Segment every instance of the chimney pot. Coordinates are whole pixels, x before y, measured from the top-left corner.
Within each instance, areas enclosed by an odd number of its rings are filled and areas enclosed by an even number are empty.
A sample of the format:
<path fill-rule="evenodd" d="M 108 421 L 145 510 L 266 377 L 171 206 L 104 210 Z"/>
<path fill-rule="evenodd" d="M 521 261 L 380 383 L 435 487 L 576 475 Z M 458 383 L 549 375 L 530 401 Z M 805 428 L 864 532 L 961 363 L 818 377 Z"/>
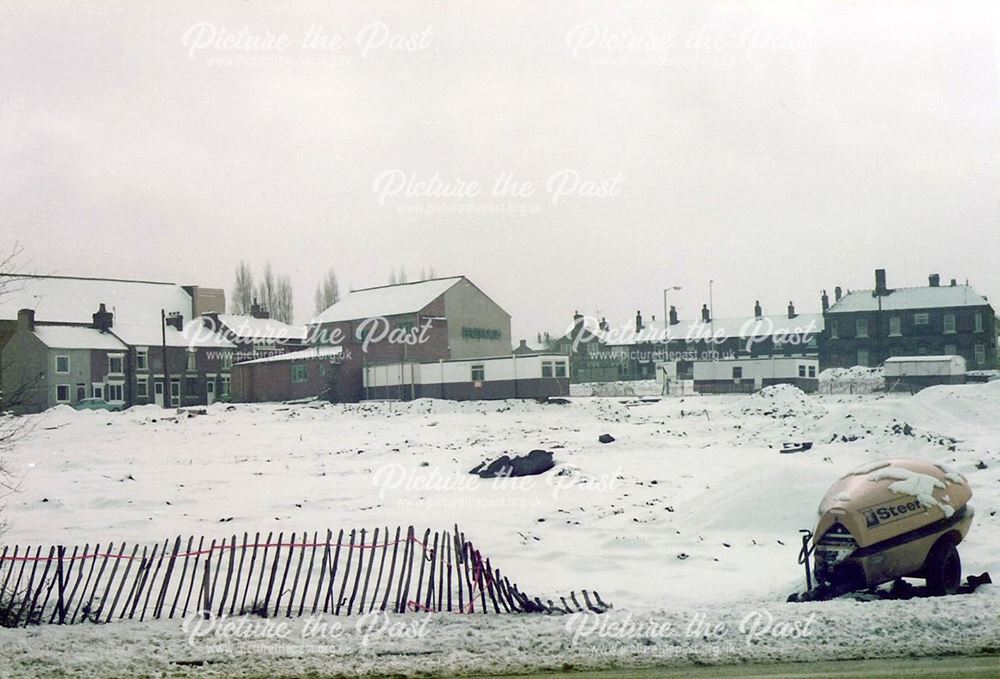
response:
<path fill-rule="evenodd" d="M 793 302 L 791 300 L 788 305 L 787 312 L 788 310 L 788 319 L 792 319 L 796 317 L 796 314 Z"/>
<path fill-rule="evenodd" d="M 957 284 L 956 279 L 952 278 L 950 281 L 950 285 L 951 287 L 955 287 Z"/>
<path fill-rule="evenodd" d="M 839 301 L 842 297 L 842 290 L 841 286 L 836 286 L 834 290 L 835 296 L 835 301 Z"/>
<path fill-rule="evenodd" d="M 940 283 L 940 278 L 939 274 L 935 273 L 929 275 L 928 280 L 929 278 L 929 287 L 939 287 Z"/>
<path fill-rule="evenodd" d="M 676 325 L 679 323 L 678 314 L 675 306 L 670 306 L 669 311 L 669 321 L 670 325 Z"/>
<path fill-rule="evenodd" d="M 762 317 L 762 307 L 757 299 L 754 306 L 754 316 L 758 319 Z"/>
<path fill-rule="evenodd" d="M 639 310 L 637 310 L 635 320 L 635 324 L 636 332 L 642 331 L 643 327 L 643 323 L 641 313 Z"/>
<path fill-rule="evenodd" d="M 829 302 L 829 298 L 826 290 L 823 290 L 821 296 L 821 307 L 824 312 L 828 309 L 830 305 Z"/>
<path fill-rule="evenodd" d="M 707 304 L 703 304 L 701 311 L 702 320 L 705 324 L 711 322 L 710 312 L 708 308 Z"/>

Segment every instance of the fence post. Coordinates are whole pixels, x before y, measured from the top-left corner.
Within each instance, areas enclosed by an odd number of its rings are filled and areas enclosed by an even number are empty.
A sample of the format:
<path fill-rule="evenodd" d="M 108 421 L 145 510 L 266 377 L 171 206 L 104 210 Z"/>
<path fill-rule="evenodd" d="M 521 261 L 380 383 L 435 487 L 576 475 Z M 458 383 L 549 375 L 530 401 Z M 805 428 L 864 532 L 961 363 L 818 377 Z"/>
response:
<path fill-rule="evenodd" d="M 58 587 L 58 609 L 59 625 L 65 624 L 65 602 L 64 591 L 65 585 L 63 567 L 63 559 L 65 551 L 65 547 L 61 545 L 58 548 L 57 577 Z"/>
<path fill-rule="evenodd" d="M 203 590 L 203 601 L 204 605 L 203 610 L 203 618 L 206 620 L 210 619 L 212 606 L 211 601 L 210 578 L 210 559 L 206 559 L 204 563 Z"/>

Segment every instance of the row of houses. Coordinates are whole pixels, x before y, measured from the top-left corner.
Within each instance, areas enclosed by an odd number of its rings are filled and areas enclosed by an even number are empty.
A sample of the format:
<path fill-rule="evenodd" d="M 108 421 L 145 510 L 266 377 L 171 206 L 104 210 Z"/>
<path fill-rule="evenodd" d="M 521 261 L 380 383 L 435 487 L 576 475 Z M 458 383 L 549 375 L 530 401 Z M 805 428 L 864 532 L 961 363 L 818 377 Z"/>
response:
<path fill-rule="evenodd" d="M 152 404 L 177 407 L 209 404 L 232 396 L 231 369 L 236 360 L 250 360 L 303 345 L 305 329 L 276 322 L 257 306 L 251 316 L 225 315 L 225 293 L 218 289 L 158 282 L 54 276 L 17 275 L 0 278 L 4 293 L 0 297 L 0 383 L 4 407 L 32 413 L 59 404 L 78 406 L 89 399 L 98 399 L 116 407 Z"/>
<path fill-rule="evenodd" d="M 540 398 L 569 394 L 569 383 L 642 379 L 691 380 L 702 390 L 750 391 L 781 381 L 813 390 L 820 371 L 828 367 L 875 366 L 895 357 L 958 356 L 971 370 L 997 367 L 997 320 L 991 304 L 968 285 L 941 285 L 938 275 L 930 276 L 926 287 L 889 289 L 884 270 L 877 270 L 872 290 L 835 291 L 832 305 L 823 291 L 820 313 L 800 313 L 791 301 L 782 314 L 765 314 L 758 301 L 748 316 L 715 319 L 706 304 L 696 319 L 682 320 L 674 306 L 660 322 L 645 322 L 640 312 L 623 329 L 576 313 L 568 330 L 540 347 L 513 346 L 510 315 L 464 275 L 355 290 L 302 326 L 279 323 L 255 302 L 249 315 L 227 314 L 223 290 L 156 282 L 47 276 L 7 277 L 0 300 L 0 379 L 5 403 L 30 411 L 97 398 L 120 407 L 149 404 L 176 406 L 210 404 L 217 400 L 262 401 L 319 398 L 348 403 L 373 398 Z"/>
<path fill-rule="evenodd" d="M 224 291 L 165 283 L 47 276 L 22 276 L 1 281 L 5 292 L 0 298 L 1 378 L 5 407 L 31 412 L 62 404 L 77 407 L 89 399 L 98 399 L 118 408 L 150 404 L 173 407 L 210 404 L 220 399 L 242 402 L 321 398 L 344 403 L 373 398 L 470 398 L 543 397 L 568 394 L 570 370 L 567 357 L 551 352 L 521 359 L 511 352 L 510 315 L 464 276 L 355 290 L 302 327 L 271 320 L 265 310 L 255 303 L 249 315 L 226 314 Z"/>
<path fill-rule="evenodd" d="M 671 378 L 692 380 L 697 362 L 742 359 L 783 359 L 797 375 L 802 358 L 817 360 L 818 369 L 859 366 L 875 367 L 894 357 L 919 356 L 960 356 L 971 371 L 997 369 L 998 322 L 993 307 L 984 296 L 952 279 L 949 285 L 941 285 L 939 274 L 929 275 L 927 287 L 888 288 L 885 270 L 878 269 L 873 289 L 844 292 L 837 286 L 832 303 L 825 291 L 820 296 L 820 313 L 799 313 L 791 301 L 782 315 L 765 314 L 758 301 L 749 315 L 714 319 L 706 304 L 696 319 L 681 319 L 672 305 L 664 322 L 645 322 L 640 311 L 626 331 L 612 326 L 604 319 L 585 318 L 577 312 L 568 331 L 533 348 L 523 340 L 514 352 L 523 355 L 551 349 L 570 357 L 573 382 L 589 382 L 648 379 L 665 370 Z"/>

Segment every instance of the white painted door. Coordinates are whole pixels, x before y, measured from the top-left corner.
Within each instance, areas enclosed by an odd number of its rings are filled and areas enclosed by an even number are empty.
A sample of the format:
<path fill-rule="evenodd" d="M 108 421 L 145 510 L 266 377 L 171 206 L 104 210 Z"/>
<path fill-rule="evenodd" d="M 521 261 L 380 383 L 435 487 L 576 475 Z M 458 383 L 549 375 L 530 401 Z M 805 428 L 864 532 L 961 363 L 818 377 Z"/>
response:
<path fill-rule="evenodd" d="M 154 383 L 154 399 L 157 406 L 163 407 L 164 403 L 164 385 L 162 380 L 156 380 Z"/>
<path fill-rule="evenodd" d="M 213 405 L 215 398 L 215 383 L 214 379 L 208 379 L 206 382 L 206 399 L 207 405 Z"/>

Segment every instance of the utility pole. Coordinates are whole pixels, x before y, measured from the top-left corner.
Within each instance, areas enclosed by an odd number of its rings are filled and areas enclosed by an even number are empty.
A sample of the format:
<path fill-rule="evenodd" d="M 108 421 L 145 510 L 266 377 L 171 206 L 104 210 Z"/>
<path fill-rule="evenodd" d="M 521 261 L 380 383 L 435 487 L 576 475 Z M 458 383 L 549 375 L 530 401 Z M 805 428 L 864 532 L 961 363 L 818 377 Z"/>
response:
<path fill-rule="evenodd" d="M 709 302 L 710 330 L 712 338 L 713 344 L 715 340 L 714 329 L 714 315 L 713 292 L 713 288 L 714 280 L 710 279 L 709 284 L 710 301 Z"/>
<path fill-rule="evenodd" d="M 161 308 L 161 329 L 163 372 L 163 407 L 166 408 L 170 407 L 172 403 L 172 397 L 170 385 L 169 370 L 167 360 L 166 325 L 165 314 L 165 310 Z M 155 396 L 155 377 L 154 379 L 154 398 Z"/>

